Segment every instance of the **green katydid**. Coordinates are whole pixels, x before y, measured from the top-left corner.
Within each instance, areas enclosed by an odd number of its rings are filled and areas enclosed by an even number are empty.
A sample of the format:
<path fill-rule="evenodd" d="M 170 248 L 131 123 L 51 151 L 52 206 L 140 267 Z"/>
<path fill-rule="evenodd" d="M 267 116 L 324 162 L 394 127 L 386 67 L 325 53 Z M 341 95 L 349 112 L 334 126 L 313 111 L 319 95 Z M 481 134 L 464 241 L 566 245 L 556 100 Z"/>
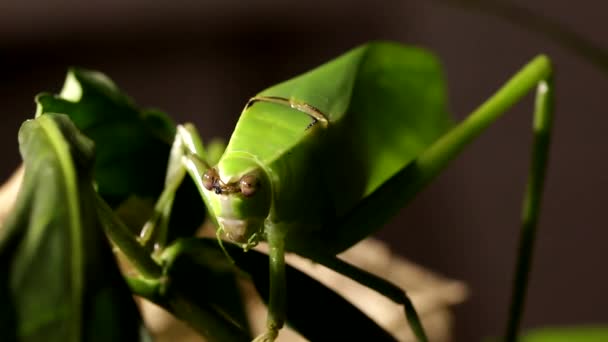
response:
<path fill-rule="evenodd" d="M 507 340 L 515 337 L 522 310 L 533 239 L 538 218 L 549 145 L 552 107 L 552 70 L 548 58 L 542 55 L 535 58 L 467 118 L 456 125 L 447 115 L 441 69 L 436 59 L 425 50 L 389 42 L 373 42 L 355 48 L 312 70 L 258 93 L 247 102 L 224 153 L 214 166 L 203 159 L 204 149 L 193 125 L 179 125 L 167 172 L 166 189 L 157 202 L 158 214 L 149 221 L 142 233 L 142 241 L 150 241 L 152 236 L 163 236 L 174 192 L 187 173 L 194 180 L 213 220 L 217 225 L 218 238 L 224 236 L 246 250 L 263 241 L 269 243 L 270 293 L 266 331 L 254 341 L 274 341 L 286 319 L 285 252 L 294 252 L 346 275 L 404 305 L 409 322 L 419 341 L 427 340 L 424 330 L 410 301 L 402 290 L 385 281 L 341 261 L 336 255 L 374 232 L 420 191 L 472 140 L 533 88 L 537 87 L 534 126 L 535 135 L 531 173 L 524 203 L 522 236 Z"/>

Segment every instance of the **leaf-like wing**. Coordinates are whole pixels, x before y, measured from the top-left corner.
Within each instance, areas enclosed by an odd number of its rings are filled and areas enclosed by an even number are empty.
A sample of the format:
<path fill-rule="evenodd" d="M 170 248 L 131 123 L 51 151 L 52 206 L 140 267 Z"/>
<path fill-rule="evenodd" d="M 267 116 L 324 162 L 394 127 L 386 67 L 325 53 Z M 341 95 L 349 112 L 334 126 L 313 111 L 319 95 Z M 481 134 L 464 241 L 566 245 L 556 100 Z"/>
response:
<path fill-rule="evenodd" d="M 447 110 L 446 92 L 442 67 L 435 55 L 422 48 L 384 41 L 378 41 L 365 44 L 352 49 L 332 60 L 307 72 L 264 90 L 259 95 L 286 98 L 306 103 L 323 112 L 330 122 L 327 129 L 331 140 L 323 148 L 325 159 L 321 164 L 325 172 L 328 194 L 333 200 L 338 218 L 350 210 L 363 198 L 372 193 L 392 176 L 411 162 L 427 147 L 447 131 L 454 124 Z M 301 139 L 307 135 L 303 132 L 292 139 Z M 283 119 L 287 124 L 294 119 L 290 117 Z M 284 141 L 287 147 L 295 142 Z"/>

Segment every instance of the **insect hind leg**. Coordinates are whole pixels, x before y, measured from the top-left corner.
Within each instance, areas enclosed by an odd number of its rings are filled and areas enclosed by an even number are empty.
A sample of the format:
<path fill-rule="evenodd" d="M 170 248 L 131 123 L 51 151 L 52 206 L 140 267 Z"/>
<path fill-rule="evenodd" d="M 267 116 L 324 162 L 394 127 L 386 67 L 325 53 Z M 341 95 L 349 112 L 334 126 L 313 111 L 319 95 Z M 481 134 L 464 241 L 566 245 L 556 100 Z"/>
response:
<path fill-rule="evenodd" d="M 333 255 L 317 252 L 307 253 L 304 251 L 299 251 L 298 253 L 333 270 L 338 273 L 350 278 L 363 285 L 383 295 L 397 304 L 403 305 L 406 318 L 412 331 L 418 342 L 427 342 L 428 338 L 419 316 L 411 300 L 403 289 L 385 279 L 367 271 L 357 267 Z"/>

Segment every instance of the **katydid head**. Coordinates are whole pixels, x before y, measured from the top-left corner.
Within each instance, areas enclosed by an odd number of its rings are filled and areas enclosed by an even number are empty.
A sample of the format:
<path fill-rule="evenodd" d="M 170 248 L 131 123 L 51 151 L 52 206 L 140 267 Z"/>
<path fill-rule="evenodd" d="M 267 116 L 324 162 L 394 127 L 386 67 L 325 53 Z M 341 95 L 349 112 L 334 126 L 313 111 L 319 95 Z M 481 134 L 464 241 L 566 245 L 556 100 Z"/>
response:
<path fill-rule="evenodd" d="M 217 219 L 219 226 L 218 230 L 226 235 L 229 240 L 242 244 L 244 248 L 248 248 L 256 244 L 262 237 L 264 222 L 269 213 L 271 201 L 271 190 L 266 172 L 253 159 L 240 156 L 230 156 L 222 158 L 217 167 L 208 169 L 203 177 L 203 185 L 207 192 L 207 197 L 210 203 L 210 208 Z"/>

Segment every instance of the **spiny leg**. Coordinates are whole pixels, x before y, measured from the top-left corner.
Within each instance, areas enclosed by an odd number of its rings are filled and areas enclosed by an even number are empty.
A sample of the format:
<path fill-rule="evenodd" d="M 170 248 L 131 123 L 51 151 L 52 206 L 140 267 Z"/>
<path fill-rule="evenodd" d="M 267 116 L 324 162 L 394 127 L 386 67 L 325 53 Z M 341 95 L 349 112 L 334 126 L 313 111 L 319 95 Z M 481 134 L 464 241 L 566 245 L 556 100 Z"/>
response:
<path fill-rule="evenodd" d="M 536 97 L 533 121 L 533 142 L 530 169 L 523 202 L 522 222 L 519 240 L 514 282 L 509 316 L 504 339 L 509 342 L 516 341 L 523 310 L 534 244 L 534 239 L 536 234 L 548 159 L 553 115 L 553 80 L 551 64 L 548 58 L 540 55 L 527 65 L 493 96 L 474 112 L 458 126 L 422 155 L 417 161 L 417 167 L 423 171 L 423 177 L 434 177 L 445 164 L 488 126 L 506 112 L 508 108 L 518 101 L 536 86 Z M 421 177 L 417 182 L 428 182 Z"/>
<path fill-rule="evenodd" d="M 536 94 L 533 118 L 533 142 L 530 168 L 523 202 L 522 217 L 514 282 L 508 321 L 505 334 L 505 341 L 511 342 L 516 341 L 524 306 L 535 236 L 537 229 L 549 153 L 553 115 L 553 73 L 550 61 L 546 56 L 540 55 L 530 62 L 494 95 L 484 103 L 465 120 L 426 151 L 417 159 L 416 166 L 419 178 L 414 181 L 413 187 L 421 188 L 439 173 L 451 159 L 484 130 L 531 90 L 536 88 Z"/>

